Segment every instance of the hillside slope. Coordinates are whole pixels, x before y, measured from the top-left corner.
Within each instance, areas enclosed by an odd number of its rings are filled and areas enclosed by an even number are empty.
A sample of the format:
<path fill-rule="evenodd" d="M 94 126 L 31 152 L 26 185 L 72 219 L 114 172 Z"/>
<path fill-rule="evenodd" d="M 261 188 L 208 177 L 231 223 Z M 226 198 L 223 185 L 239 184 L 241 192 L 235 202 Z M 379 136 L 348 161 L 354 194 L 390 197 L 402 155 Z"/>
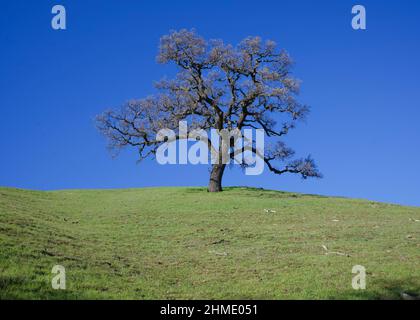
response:
<path fill-rule="evenodd" d="M 420 208 L 396 206 L 367 201 L 296 194 L 247 188 L 228 188 L 221 194 L 207 193 L 204 188 L 162 188 L 107 190 L 73 190 L 46 192 L 0 188 L 0 298 L 59 299 L 107 298 L 130 299 L 204 299 L 208 298 L 253 299 L 362 299 L 399 298 L 402 292 L 420 295 Z M 58 264 L 66 268 L 67 290 L 51 289 L 52 267 Z M 364 265 L 367 271 L 367 290 L 352 290 L 353 265 Z"/>

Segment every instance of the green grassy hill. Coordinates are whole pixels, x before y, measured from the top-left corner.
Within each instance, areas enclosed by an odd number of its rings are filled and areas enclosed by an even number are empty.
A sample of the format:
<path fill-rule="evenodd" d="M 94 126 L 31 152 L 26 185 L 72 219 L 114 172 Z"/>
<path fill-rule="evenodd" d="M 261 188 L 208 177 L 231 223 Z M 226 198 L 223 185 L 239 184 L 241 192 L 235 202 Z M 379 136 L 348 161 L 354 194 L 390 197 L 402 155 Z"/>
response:
<path fill-rule="evenodd" d="M 0 188 L 0 298 L 59 299 L 115 299 L 225 299 L 365 299 L 400 298 L 401 292 L 420 295 L 420 208 L 398 206 L 367 201 L 297 194 L 246 188 L 228 188 L 221 194 L 208 194 L 204 188 L 159 188 L 112 190 L 73 190 L 46 192 Z M 52 290 L 51 285 L 51 268 L 58 263 L 66 268 L 67 290 Z M 352 290 L 353 265 L 364 265 L 367 271 L 367 290 Z"/>

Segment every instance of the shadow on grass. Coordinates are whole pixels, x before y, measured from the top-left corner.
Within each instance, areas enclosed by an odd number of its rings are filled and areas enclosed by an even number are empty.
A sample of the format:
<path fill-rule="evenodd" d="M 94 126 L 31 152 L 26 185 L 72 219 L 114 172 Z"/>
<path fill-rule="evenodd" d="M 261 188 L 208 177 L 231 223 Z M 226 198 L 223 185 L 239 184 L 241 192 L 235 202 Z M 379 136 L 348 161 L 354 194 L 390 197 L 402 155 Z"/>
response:
<path fill-rule="evenodd" d="M 349 290 L 332 295 L 326 298 L 328 300 L 420 300 L 420 281 L 413 279 L 400 279 L 398 280 L 375 280 L 375 290 L 369 290 L 369 282 L 367 290 Z M 24 299 L 41 300 L 68 300 L 91 299 L 82 292 L 69 290 L 54 290 L 47 285 L 38 283 L 29 286 L 26 279 L 21 276 L 0 276 L 0 300 L 20 300 Z M 249 297 L 250 300 L 256 297 Z"/>
<path fill-rule="evenodd" d="M 377 300 L 420 300 L 420 280 L 416 281 L 412 279 L 401 279 L 397 280 L 376 280 L 375 282 L 377 289 L 373 290 L 369 290 L 369 283 L 366 290 L 350 290 L 341 293 L 337 295 L 331 296 L 327 299 L 344 300 L 362 299 Z"/>
<path fill-rule="evenodd" d="M 83 294 L 69 290 L 55 290 L 47 285 L 44 287 L 42 282 L 42 288 L 39 282 L 32 285 L 28 284 L 28 280 L 26 277 L 18 276 L 0 276 L 0 300 L 66 300 L 89 299 L 83 295 Z"/>
<path fill-rule="evenodd" d="M 240 193 L 238 194 L 243 195 L 251 195 L 257 198 L 304 198 L 308 197 L 313 198 L 329 198 L 331 197 L 321 195 L 311 194 L 302 194 L 298 193 L 288 192 L 277 190 L 271 190 L 262 188 L 241 186 L 230 186 L 225 188 L 224 186 L 222 194 L 228 194 L 232 192 Z M 187 187 L 184 192 L 189 193 L 195 194 L 199 193 L 203 194 L 208 192 L 206 187 Z"/>

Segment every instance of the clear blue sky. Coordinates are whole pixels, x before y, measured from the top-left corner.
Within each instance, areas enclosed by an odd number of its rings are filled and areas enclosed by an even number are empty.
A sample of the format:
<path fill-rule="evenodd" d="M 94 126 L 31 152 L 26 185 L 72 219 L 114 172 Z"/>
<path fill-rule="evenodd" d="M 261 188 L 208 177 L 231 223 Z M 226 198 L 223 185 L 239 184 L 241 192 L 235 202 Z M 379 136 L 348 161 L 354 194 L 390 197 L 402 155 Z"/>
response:
<path fill-rule="evenodd" d="M 113 160 L 105 147 L 105 141 L 95 129 L 93 117 L 108 107 L 115 107 L 132 98 L 140 98 L 153 92 L 153 82 L 172 72 L 171 68 L 154 62 L 159 38 L 171 29 L 194 28 L 206 38 L 218 38 L 234 43 L 249 35 L 258 35 L 275 41 L 289 52 L 296 61 L 295 75 L 304 81 L 300 101 L 311 105 L 312 112 L 308 120 L 293 131 L 287 141 L 301 155 L 312 154 L 325 177 L 321 180 L 302 180 L 296 176 L 275 176 L 266 171 L 262 176 L 245 176 L 238 168 L 225 172 L 224 185 L 244 185 L 291 191 L 362 198 L 420 206 L 420 1 L 373 1 L 369 0 L 303 1 L 244 1 L 104 1 L 23 1 L 1 0 L 0 5 L 0 185 L 45 190 L 71 188 L 115 188 L 178 185 L 208 185 L 208 170 L 207 166 L 161 166 L 152 160 L 137 165 L 134 151 L 126 151 Z M 54 4 L 63 4 L 67 10 L 67 31 L 55 31 L 50 27 L 51 9 Z M 351 9 L 354 4 L 364 4 L 367 10 L 367 31 L 354 31 L 351 27 Z"/>

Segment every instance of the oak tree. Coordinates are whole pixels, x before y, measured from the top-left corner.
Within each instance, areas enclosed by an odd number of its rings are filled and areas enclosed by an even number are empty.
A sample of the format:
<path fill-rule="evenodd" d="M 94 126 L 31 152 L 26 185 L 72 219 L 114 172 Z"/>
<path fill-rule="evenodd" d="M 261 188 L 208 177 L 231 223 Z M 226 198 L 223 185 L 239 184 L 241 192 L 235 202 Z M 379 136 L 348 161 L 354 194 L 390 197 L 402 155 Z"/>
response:
<path fill-rule="evenodd" d="M 172 80 L 165 79 L 156 83 L 159 93 L 142 99 L 129 101 L 117 110 L 108 110 L 97 117 L 98 128 L 107 137 L 110 146 L 117 149 L 129 146 L 136 147 L 140 160 L 155 155 L 160 145 L 167 142 L 155 138 L 160 129 L 177 130 L 179 121 L 187 121 L 190 127 L 205 130 L 262 129 L 269 140 L 277 140 L 261 154 L 251 145 L 250 150 L 263 159 L 267 168 L 275 174 L 295 173 L 300 175 L 305 179 L 309 177 L 321 177 L 314 161 L 310 156 L 299 159 L 293 159 L 294 151 L 280 139 L 296 126 L 297 122 L 305 118 L 310 109 L 296 100 L 300 82 L 291 75 L 292 60 L 284 50 L 278 50 L 274 41 L 262 41 L 260 37 L 248 37 L 236 46 L 229 45 L 220 40 L 207 41 L 191 30 L 173 31 L 161 38 L 157 61 L 164 64 L 173 62 L 177 67 L 177 74 Z M 222 178 L 227 164 L 221 161 L 212 164 L 208 188 L 210 192 L 222 191 Z M 209 147 L 221 148 L 221 144 L 215 146 L 208 140 Z M 230 150 L 230 158 L 234 158 L 235 150 Z M 185 136 L 176 135 L 176 139 L 185 139 Z"/>

